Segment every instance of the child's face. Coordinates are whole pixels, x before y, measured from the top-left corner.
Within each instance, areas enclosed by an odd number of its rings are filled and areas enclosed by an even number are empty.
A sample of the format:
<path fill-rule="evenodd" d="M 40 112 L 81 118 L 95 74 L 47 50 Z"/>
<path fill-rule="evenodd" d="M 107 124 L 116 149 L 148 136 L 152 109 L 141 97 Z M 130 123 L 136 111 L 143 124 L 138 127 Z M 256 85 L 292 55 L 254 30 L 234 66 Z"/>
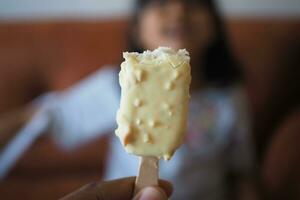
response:
<path fill-rule="evenodd" d="M 146 49 L 152 50 L 160 46 L 168 46 L 176 49 L 185 48 L 192 54 L 196 53 L 200 53 L 210 44 L 214 37 L 214 33 L 212 19 L 211 15 L 208 9 L 200 4 L 196 0 L 155 0 L 145 8 L 140 15 L 138 27 L 138 37 L 140 44 Z"/>

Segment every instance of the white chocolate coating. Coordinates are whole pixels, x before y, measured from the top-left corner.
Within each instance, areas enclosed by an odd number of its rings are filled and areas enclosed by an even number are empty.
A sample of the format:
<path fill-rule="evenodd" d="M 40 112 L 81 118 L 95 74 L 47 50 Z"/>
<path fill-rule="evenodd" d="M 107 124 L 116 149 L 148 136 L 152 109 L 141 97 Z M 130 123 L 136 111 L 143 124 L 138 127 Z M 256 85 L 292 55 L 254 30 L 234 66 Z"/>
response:
<path fill-rule="evenodd" d="M 176 52 L 169 48 L 164 47 L 160 47 L 153 51 L 146 51 L 142 54 L 125 52 L 122 56 L 126 59 L 121 65 L 121 70 L 119 76 L 119 80 L 122 90 L 121 95 L 120 108 L 117 114 L 117 122 L 118 126 L 116 133 L 127 152 L 141 156 L 153 156 L 169 160 L 175 151 L 181 144 L 185 133 L 189 96 L 189 87 L 191 80 L 190 66 L 189 64 L 190 58 L 186 50 L 180 50 Z"/>

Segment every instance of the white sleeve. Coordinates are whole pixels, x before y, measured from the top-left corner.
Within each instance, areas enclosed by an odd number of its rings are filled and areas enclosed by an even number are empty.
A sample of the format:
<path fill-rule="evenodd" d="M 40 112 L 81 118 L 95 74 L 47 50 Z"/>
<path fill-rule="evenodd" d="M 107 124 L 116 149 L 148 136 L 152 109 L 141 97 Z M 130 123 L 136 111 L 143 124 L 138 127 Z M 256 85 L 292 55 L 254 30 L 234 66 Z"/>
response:
<path fill-rule="evenodd" d="M 119 94 L 117 72 L 115 68 L 101 68 L 101 69 L 60 94 L 49 110 L 50 112 L 52 135 L 59 145 L 65 148 L 73 148 L 80 144 L 84 143 L 113 130 L 115 126 L 115 116 L 119 103 Z"/>

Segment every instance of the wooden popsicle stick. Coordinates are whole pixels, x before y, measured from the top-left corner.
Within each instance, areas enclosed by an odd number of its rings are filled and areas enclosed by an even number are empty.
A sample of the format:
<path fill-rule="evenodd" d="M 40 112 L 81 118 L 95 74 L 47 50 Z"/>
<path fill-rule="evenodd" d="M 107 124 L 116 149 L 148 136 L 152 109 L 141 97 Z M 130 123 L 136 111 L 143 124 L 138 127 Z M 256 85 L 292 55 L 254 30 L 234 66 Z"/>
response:
<path fill-rule="evenodd" d="M 158 172 L 158 158 L 154 157 L 146 156 L 142 156 L 144 157 L 140 157 L 139 168 L 138 173 L 135 184 L 134 195 L 136 195 L 139 191 L 145 187 L 150 186 L 158 186 L 158 181 L 159 177 Z"/>

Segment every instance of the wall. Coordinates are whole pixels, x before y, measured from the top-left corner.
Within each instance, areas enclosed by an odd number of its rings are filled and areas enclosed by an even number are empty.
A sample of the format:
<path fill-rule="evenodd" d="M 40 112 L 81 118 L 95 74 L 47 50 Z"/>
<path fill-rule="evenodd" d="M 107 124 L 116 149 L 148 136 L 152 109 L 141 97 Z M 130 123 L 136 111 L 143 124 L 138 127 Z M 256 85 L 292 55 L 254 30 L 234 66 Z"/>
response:
<path fill-rule="evenodd" d="M 133 0 L 54 0 L 0 0 L 0 20 L 31 20 L 54 19 L 66 19 L 64 18 L 73 19 L 107 19 L 107 18 L 124 16 L 129 14 L 132 7 Z M 217 0 L 223 12 L 230 17 L 300 17 L 300 0 Z"/>

